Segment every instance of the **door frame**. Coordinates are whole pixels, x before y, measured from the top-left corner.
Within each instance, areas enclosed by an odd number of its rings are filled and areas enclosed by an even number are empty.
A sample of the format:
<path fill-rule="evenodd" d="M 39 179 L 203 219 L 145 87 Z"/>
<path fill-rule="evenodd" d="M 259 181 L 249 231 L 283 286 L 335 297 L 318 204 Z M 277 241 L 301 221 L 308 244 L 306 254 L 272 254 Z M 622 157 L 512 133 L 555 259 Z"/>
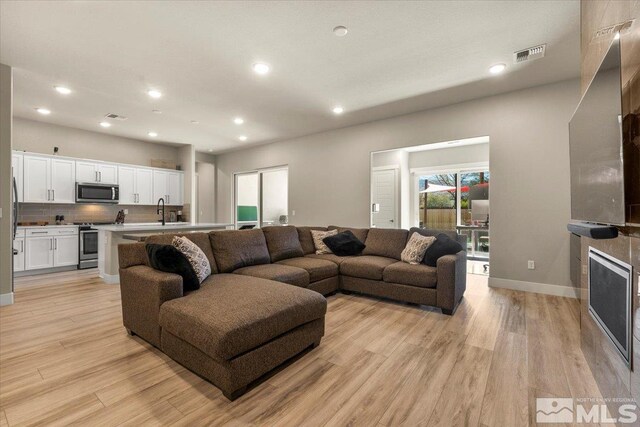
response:
<path fill-rule="evenodd" d="M 238 172 L 234 172 L 231 184 L 232 188 L 231 195 L 232 193 L 232 204 L 231 202 L 232 217 L 235 229 L 238 229 L 237 212 L 237 176 L 258 174 L 258 199 L 257 228 L 260 228 L 262 223 L 262 218 L 263 200 L 262 193 L 263 173 L 279 170 L 287 170 L 289 173 L 289 168 L 288 163 L 284 165 L 281 165 Z M 289 174 L 287 174 L 287 212 L 289 209 L 289 196 L 290 192 L 289 183 Z"/>
<path fill-rule="evenodd" d="M 370 186 L 370 202 L 369 206 L 370 226 L 372 228 L 374 227 L 373 220 L 374 211 L 373 213 L 374 195 L 373 185 L 374 179 L 374 173 L 389 170 L 394 170 L 394 186 L 395 190 L 394 205 L 394 209 L 395 219 L 394 223 L 396 229 L 401 228 L 400 219 L 400 202 L 401 204 L 400 195 L 401 191 L 399 179 L 399 165 L 388 165 L 386 166 L 371 167 Z"/>

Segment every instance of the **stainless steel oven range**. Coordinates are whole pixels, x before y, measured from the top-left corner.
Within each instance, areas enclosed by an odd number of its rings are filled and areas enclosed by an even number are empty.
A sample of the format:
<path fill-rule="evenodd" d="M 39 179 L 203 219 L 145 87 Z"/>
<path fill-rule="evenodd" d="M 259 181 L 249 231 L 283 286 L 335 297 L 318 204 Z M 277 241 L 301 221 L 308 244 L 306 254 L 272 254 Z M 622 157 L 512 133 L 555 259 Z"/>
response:
<path fill-rule="evenodd" d="M 98 266 L 98 230 L 92 228 L 93 225 L 97 225 L 112 224 L 112 223 L 85 223 L 76 223 L 79 227 L 79 262 L 78 269 L 84 269 L 93 268 Z"/>

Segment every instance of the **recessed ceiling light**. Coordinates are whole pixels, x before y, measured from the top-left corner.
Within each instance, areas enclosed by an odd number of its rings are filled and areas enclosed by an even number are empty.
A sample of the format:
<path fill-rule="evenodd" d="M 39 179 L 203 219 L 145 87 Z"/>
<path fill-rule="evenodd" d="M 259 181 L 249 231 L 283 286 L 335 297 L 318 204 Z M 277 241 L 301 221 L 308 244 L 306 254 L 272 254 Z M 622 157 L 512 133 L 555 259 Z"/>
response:
<path fill-rule="evenodd" d="M 244 119 L 240 117 L 235 117 L 233 120 L 234 123 L 238 125 L 240 125 L 244 123 Z"/>
<path fill-rule="evenodd" d="M 503 72 L 506 68 L 506 65 L 501 63 L 500 64 L 496 64 L 490 67 L 489 70 L 491 74 L 499 74 Z"/>
<path fill-rule="evenodd" d="M 104 121 L 99 123 L 101 127 L 106 128 L 107 128 L 111 127 L 111 123 Z"/>
<path fill-rule="evenodd" d="M 241 141 L 245 141 L 249 138 L 248 137 L 244 135 L 240 135 L 238 139 Z"/>
<path fill-rule="evenodd" d="M 151 111 L 153 112 L 151 113 L 158 114 L 162 114 L 162 111 L 160 110 L 155 109 Z"/>
<path fill-rule="evenodd" d="M 336 26 L 333 30 L 334 35 L 341 37 L 345 36 L 348 32 L 348 29 L 344 26 Z"/>
<path fill-rule="evenodd" d="M 51 114 L 51 111 L 49 109 L 41 107 L 36 108 L 35 109 L 39 114 L 43 115 L 47 115 Z"/>
<path fill-rule="evenodd" d="M 61 94 L 66 95 L 70 94 L 72 92 L 71 89 L 68 88 L 63 86 L 54 86 L 54 88 L 57 92 Z"/>
<path fill-rule="evenodd" d="M 151 131 L 146 134 L 150 137 L 157 137 L 158 135 L 158 133 Z"/>
<path fill-rule="evenodd" d="M 263 75 L 267 74 L 270 70 L 270 66 L 268 64 L 262 63 L 254 63 L 252 67 L 254 72 L 258 74 Z"/>
<path fill-rule="evenodd" d="M 332 112 L 337 115 L 342 114 L 344 112 L 344 108 L 341 106 L 335 106 L 334 108 L 333 106 Z"/>
<path fill-rule="evenodd" d="M 162 93 L 160 91 L 153 89 L 149 90 L 148 89 L 147 93 L 149 96 L 156 99 L 161 97 L 162 95 Z"/>
<path fill-rule="evenodd" d="M 209 152 L 212 152 L 214 150 L 212 149 L 208 149 Z"/>
<path fill-rule="evenodd" d="M 196 120 L 191 120 L 191 124 L 199 124 L 200 122 Z"/>

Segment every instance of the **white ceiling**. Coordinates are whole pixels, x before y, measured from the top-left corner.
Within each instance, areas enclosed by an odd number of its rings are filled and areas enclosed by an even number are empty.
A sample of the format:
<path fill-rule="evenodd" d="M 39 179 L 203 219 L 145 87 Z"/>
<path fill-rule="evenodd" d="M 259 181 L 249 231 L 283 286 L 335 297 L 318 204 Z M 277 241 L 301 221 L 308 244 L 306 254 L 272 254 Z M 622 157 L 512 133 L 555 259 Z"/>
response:
<path fill-rule="evenodd" d="M 1 1 L 0 6 L 0 62 L 14 67 L 15 116 L 145 140 L 150 129 L 159 133 L 157 141 L 195 145 L 197 150 L 218 152 L 348 126 L 497 93 L 571 78 L 579 75 L 579 1 L 474 1 L 356 2 L 302 1 L 297 2 L 101 1 Z M 512 52 L 547 42 L 547 57 L 515 66 Z M 97 125 L 108 112 L 129 117 L 106 130 Z M 273 72 L 263 77 L 253 73 L 250 66 L 258 60 L 270 64 Z M 505 74 L 495 77 L 488 74 L 488 66 L 501 62 L 509 65 Z M 61 96 L 51 88 L 57 84 L 73 88 L 73 94 Z M 156 101 L 145 94 L 150 87 L 161 90 L 165 96 Z M 348 26 L 349 33 L 340 39 L 331 32 L 338 25 Z M 33 109 L 42 105 L 52 110 L 51 116 L 39 116 Z M 330 109 L 337 103 L 345 107 L 345 114 L 335 117 Z M 231 121 L 235 115 L 245 117 L 245 125 L 237 126 Z M 238 135 L 248 135 L 248 142 L 238 142 Z"/>

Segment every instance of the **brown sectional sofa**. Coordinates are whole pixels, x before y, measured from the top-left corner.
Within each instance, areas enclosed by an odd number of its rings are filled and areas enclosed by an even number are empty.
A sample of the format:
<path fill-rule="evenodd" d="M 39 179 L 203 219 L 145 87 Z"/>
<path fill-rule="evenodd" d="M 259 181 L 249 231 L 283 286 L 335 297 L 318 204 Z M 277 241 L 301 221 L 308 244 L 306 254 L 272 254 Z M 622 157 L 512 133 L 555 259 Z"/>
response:
<path fill-rule="evenodd" d="M 360 293 L 412 303 L 440 307 L 444 313 L 452 315 L 463 295 L 466 284 L 466 252 L 445 256 L 439 259 L 435 268 L 424 264 L 412 265 L 400 261 L 400 254 L 412 232 L 435 235 L 435 230 L 349 229 L 367 245 L 361 256 L 340 257 L 333 254 L 316 254 L 310 230 L 345 229 L 340 227 L 300 227 L 286 226 L 240 231 L 214 231 L 210 233 L 190 233 L 185 235 L 201 248 L 211 263 L 212 273 L 202 284 L 200 289 L 184 294 L 180 276 L 155 270 L 149 266 L 145 248 L 146 243 L 170 244 L 175 234 L 150 236 L 145 243 L 119 245 L 120 279 L 124 325 L 130 333 L 139 336 L 160 349 L 175 360 L 218 386 L 231 401 L 243 393 L 250 383 L 307 348 L 318 345 L 324 333 L 324 320 L 327 304 L 323 296 L 339 291 Z M 452 231 L 451 236 L 462 241 L 463 237 Z"/>

